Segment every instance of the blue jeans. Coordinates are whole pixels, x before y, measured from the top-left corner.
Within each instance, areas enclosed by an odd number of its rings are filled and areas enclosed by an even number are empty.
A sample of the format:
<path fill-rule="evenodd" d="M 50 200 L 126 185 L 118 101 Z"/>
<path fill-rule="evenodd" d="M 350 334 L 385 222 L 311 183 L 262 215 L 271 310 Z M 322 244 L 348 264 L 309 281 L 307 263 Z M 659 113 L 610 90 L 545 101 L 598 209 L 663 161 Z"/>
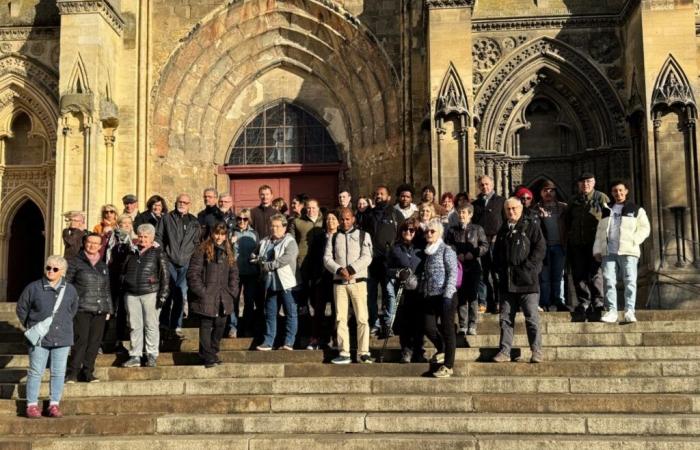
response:
<path fill-rule="evenodd" d="M 178 328 L 182 328 L 184 308 L 184 305 L 187 300 L 187 293 L 188 289 L 186 276 L 189 264 L 181 267 L 177 267 L 171 263 L 168 263 L 168 270 L 170 277 L 170 294 L 161 311 L 160 318 L 161 327 L 173 329 Z"/>
<path fill-rule="evenodd" d="M 385 313 L 383 317 L 384 326 L 388 328 L 395 317 L 397 300 L 396 295 L 398 289 L 397 284 L 395 279 L 388 279 L 384 286 L 382 298 L 382 303 L 385 310 Z M 380 327 L 380 322 L 378 317 L 373 326 Z"/>
<path fill-rule="evenodd" d="M 239 330 L 240 300 L 240 296 L 242 296 L 244 301 L 243 308 L 243 312 L 241 320 L 251 331 L 253 327 L 253 316 L 255 308 L 255 303 L 258 293 L 258 289 L 259 277 L 256 275 L 240 275 L 239 280 L 240 294 L 234 305 L 234 309 L 229 319 L 229 326 L 231 330 Z"/>
<path fill-rule="evenodd" d="M 565 303 L 563 296 L 562 285 L 566 256 L 566 252 L 562 245 L 547 245 L 545 262 L 546 260 L 547 264 L 543 266 L 540 276 L 540 299 L 539 303 L 543 308 L 553 305 Z"/>
<path fill-rule="evenodd" d="M 28 351 L 29 357 L 29 365 L 26 389 L 27 405 L 38 404 L 38 398 L 42 376 L 50 358 L 50 404 L 59 404 L 63 392 L 67 362 L 68 357 L 70 350 L 70 346 L 46 348 L 38 346 L 30 346 Z"/>
<path fill-rule="evenodd" d="M 268 291 L 265 303 L 265 315 L 266 329 L 263 344 L 271 347 L 274 343 L 277 329 L 278 301 L 282 299 L 282 303 L 286 321 L 286 327 L 284 345 L 293 346 L 296 338 L 297 328 L 297 307 L 290 289 L 283 291 Z"/>
<path fill-rule="evenodd" d="M 638 257 L 625 255 L 610 254 L 603 257 L 602 267 L 604 282 L 604 289 L 605 301 L 608 311 L 617 311 L 617 271 L 618 267 L 622 271 L 622 275 L 624 287 L 625 307 L 626 311 L 634 312 L 636 303 L 637 273 Z"/>

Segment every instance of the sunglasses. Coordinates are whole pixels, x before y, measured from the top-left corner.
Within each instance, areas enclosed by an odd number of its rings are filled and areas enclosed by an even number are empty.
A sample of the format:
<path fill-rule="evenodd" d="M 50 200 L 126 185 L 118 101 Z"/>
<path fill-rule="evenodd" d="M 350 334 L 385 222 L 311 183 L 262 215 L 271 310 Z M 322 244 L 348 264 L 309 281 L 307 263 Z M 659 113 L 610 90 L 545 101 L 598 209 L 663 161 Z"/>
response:
<path fill-rule="evenodd" d="M 60 271 L 61 269 L 56 267 L 48 266 L 46 266 L 45 269 L 48 272 L 53 272 L 55 273 Z"/>
<path fill-rule="evenodd" d="M 403 229 L 402 232 L 405 232 L 412 233 L 412 234 L 416 232 L 416 229 L 414 228 L 405 228 L 407 229 Z"/>
<path fill-rule="evenodd" d="M 242 217 L 238 217 L 237 216 L 236 221 L 247 221 L 245 222 L 249 221 L 249 218 Z"/>
<path fill-rule="evenodd" d="M 428 229 L 424 232 L 427 234 L 432 234 L 437 233 L 437 230 L 432 229 Z"/>

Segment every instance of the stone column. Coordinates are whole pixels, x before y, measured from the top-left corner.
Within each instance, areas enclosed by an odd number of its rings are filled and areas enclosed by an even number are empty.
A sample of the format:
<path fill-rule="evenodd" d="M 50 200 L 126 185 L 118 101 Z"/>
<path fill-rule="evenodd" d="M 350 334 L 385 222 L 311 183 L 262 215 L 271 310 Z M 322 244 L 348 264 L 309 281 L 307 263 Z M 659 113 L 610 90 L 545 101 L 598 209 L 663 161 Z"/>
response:
<path fill-rule="evenodd" d="M 431 116 L 431 149 L 430 180 L 439 192 L 456 192 L 473 186 L 475 173 L 474 148 L 470 143 L 472 91 L 472 60 L 471 51 L 472 45 L 471 22 L 473 0 L 425 0 L 427 19 L 428 74 L 430 94 Z M 444 139 L 440 140 L 440 128 L 444 129 Z"/>

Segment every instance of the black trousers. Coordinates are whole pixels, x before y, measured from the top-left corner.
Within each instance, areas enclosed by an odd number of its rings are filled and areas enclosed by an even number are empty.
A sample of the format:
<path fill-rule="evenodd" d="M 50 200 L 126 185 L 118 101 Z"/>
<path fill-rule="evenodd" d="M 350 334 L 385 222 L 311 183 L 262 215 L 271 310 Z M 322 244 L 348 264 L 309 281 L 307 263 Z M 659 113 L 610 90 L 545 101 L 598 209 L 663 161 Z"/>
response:
<path fill-rule="evenodd" d="M 106 314 L 102 314 L 87 312 L 78 312 L 74 318 L 74 342 L 68 363 L 68 376 L 76 377 L 80 375 L 85 376 L 90 376 L 94 373 L 95 362 L 102 339 L 105 327 L 106 319 Z"/>
<path fill-rule="evenodd" d="M 332 279 L 325 277 L 313 286 L 312 291 L 312 305 L 314 309 L 314 315 L 311 320 L 311 337 L 317 339 L 322 343 L 327 343 L 331 338 L 335 338 L 335 332 L 334 328 L 335 320 L 335 306 Z M 326 306 L 330 302 L 332 311 L 332 317 L 328 318 L 325 317 Z"/>
<path fill-rule="evenodd" d="M 489 251 L 481 257 L 482 270 L 481 275 L 481 283 L 479 297 L 479 303 L 486 305 L 488 311 L 494 313 L 496 312 L 499 304 L 499 290 L 497 268 L 493 262 L 492 255 L 493 245 L 491 245 Z"/>
<path fill-rule="evenodd" d="M 465 329 L 471 327 L 475 327 L 478 319 L 478 289 L 481 277 L 481 271 L 478 267 L 463 272 L 462 286 L 458 290 L 457 294 L 458 298 L 458 312 L 459 328 Z"/>
<path fill-rule="evenodd" d="M 456 333 L 454 321 L 457 305 L 456 294 L 450 301 L 446 301 L 440 296 L 433 296 L 425 299 L 424 324 L 425 334 L 435 347 L 438 353 L 445 353 L 445 360 L 444 365 L 448 368 L 453 368 L 454 364 L 456 348 Z"/>
<path fill-rule="evenodd" d="M 575 284 L 575 288 L 578 301 L 577 309 L 585 311 L 591 306 L 602 309 L 604 305 L 603 300 L 603 278 L 600 269 L 601 263 L 596 260 L 592 255 L 592 246 L 570 245 L 567 254 L 571 267 L 572 277 Z"/>
<path fill-rule="evenodd" d="M 400 344 L 403 351 L 409 351 L 415 356 L 422 356 L 424 352 L 424 322 L 423 299 L 417 291 L 410 291 L 404 290 L 403 299 L 396 312 L 396 323 L 399 333 Z"/>
<path fill-rule="evenodd" d="M 220 315 L 217 317 L 212 317 L 200 316 L 199 339 L 199 356 L 204 364 L 208 364 L 215 363 L 218 359 L 218 354 L 220 347 L 220 343 L 224 333 L 227 323 L 228 317 Z"/>

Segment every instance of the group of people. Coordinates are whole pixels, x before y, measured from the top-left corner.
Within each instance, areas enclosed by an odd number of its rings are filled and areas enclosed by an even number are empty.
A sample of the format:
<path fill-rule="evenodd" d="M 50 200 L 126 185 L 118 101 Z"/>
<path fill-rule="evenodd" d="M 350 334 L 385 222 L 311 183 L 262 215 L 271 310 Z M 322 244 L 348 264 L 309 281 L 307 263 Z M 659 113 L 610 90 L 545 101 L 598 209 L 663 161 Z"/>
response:
<path fill-rule="evenodd" d="M 515 314 L 523 310 L 533 364 L 543 361 L 539 311 L 568 310 L 563 293 L 567 255 L 578 301 L 573 319 L 617 322 L 617 271 L 622 271 L 625 288 L 625 321 L 635 322 L 636 274 L 641 245 L 651 230 L 644 210 L 630 201 L 627 183 L 621 181 L 611 184 L 612 201 L 596 189 L 593 173 L 583 173 L 578 179 L 578 191 L 568 205 L 559 200 L 555 184 L 547 180 L 540 185 L 538 202 L 529 188 L 519 185 L 508 199 L 495 194 L 493 178 L 481 176 L 478 181 L 479 194 L 473 199 L 466 193 L 438 195 L 430 184 L 421 190 L 418 203 L 413 187 L 404 183 L 392 193 L 387 186 L 377 186 L 372 199 L 362 197 L 353 203 L 350 191 L 341 191 L 336 208 L 323 208 L 314 197 L 298 193 L 288 205 L 265 184 L 259 188 L 260 205 L 234 211 L 232 197 L 210 188 L 203 192 L 205 207 L 197 216 L 190 213 L 191 199 L 186 193 L 177 196 L 174 210 L 169 210 L 165 199 L 157 194 L 149 198 L 142 213 L 135 195 L 124 195 L 121 215 L 113 204 L 102 207 L 101 220 L 89 233 L 83 212 L 67 212 L 68 226 L 63 232 L 66 254 L 47 258 L 45 276 L 26 287 L 17 304 L 17 315 L 27 330 L 47 321 L 53 323 L 39 340 L 29 344 L 30 364 L 27 386 L 27 417 L 41 417 L 37 390 L 48 358 L 51 362 L 51 397 L 48 415 L 60 416 L 59 402 L 64 382 L 95 382 L 94 367 L 108 324 L 113 324 L 118 339 L 130 339 L 129 357 L 123 367 L 156 366 L 162 332 L 183 338 L 182 319 L 191 314 L 199 319 L 199 355 L 206 368 L 222 363 L 218 353 L 222 338 L 255 337 L 258 351 L 306 349 L 337 347 L 334 365 L 351 363 L 350 322 L 356 324 L 356 362 L 373 363 L 369 347 L 370 335 L 389 337 L 398 332 L 403 362 L 430 362 L 432 375 L 441 379 L 453 375 L 457 335 L 475 336 L 480 312 L 500 313 L 501 338 L 494 362 L 510 362 Z M 310 336 L 298 337 L 299 315 L 311 318 Z M 427 360 L 423 337 L 429 338 L 436 350 Z M 278 337 L 279 309 L 284 313 L 284 326 Z"/>

